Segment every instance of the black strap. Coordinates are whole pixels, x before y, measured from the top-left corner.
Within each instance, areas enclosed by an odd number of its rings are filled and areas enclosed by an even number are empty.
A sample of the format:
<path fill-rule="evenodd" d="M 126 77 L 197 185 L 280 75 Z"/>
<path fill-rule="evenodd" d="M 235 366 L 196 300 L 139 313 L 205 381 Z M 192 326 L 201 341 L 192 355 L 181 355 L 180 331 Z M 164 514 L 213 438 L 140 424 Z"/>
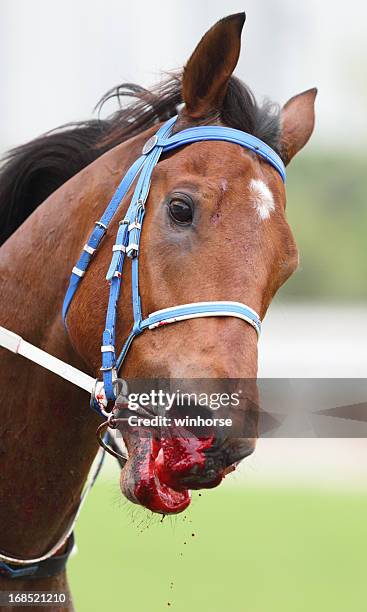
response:
<path fill-rule="evenodd" d="M 62 572 L 65 568 L 68 559 L 74 547 L 74 534 L 72 533 L 68 539 L 66 549 L 63 554 L 53 556 L 45 560 L 38 563 L 32 563 L 25 565 L 17 565 L 0 562 L 0 577 L 2 576 L 13 579 L 31 579 L 50 578 Z"/>

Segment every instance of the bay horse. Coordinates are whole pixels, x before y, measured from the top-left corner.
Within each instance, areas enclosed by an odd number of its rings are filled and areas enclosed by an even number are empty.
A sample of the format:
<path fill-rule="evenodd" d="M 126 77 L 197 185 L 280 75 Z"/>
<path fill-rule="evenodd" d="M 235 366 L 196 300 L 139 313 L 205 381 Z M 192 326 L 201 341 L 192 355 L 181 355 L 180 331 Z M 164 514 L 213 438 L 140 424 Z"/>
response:
<path fill-rule="evenodd" d="M 278 155 L 286 166 L 309 139 L 313 131 L 316 88 L 292 97 L 280 111 L 275 105 L 258 105 L 247 86 L 232 75 L 238 60 L 244 12 L 221 19 L 204 35 L 181 73 L 152 91 L 128 84 L 107 95 L 135 96 L 135 102 L 120 109 L 111 118 L 64 127 L 11 152 L 0 178 L 0 204 L 2 212 L 1 291 L 1 324 L 51 354 L 95 376 L 100 368 L 100 347 L 109 289 L 104 279 L 119 222 L 126 212 L 131 192 L 124 198 L 69 308 L 66 331 L 60 313 L 71 269 L 121 178 L 162 123 L 178 114 L 173 133 L 200 126 L 226 126 L 257 137 Z M 140 253 L 141 303 L 145 313 L 177 304 L 210 300 L 243 300 L 263 318 L 274 294 L 298 266 L 297 248 L 285 214 L 285 188 L 279 172 L 259 154 L 230 142 L 205 140 L 163 154 L 153 172 Z M 1 530 L 0 553 L 27 559 L 40 556 L 57 542 L 77 508 L 82 488 L 97 449 L 95 431 L 101 419 L 87 408 L 84 392 L 31 362 L 3 350 L 1 373 L 2 400 L 0 430 L 0 520 Z M 137 337 L 124 362 L 124 377 L 164 378 L 257 378 L 257 337 L 255 329 L 236 318 L 212 317 L 204 320 L 195 318 Z M 12 580 L 7 574 L 0 578 L 2 590 L 68 591 L 64 563 L 59 571 Z M 116 335 L 119 342 L 127 336 L 132 323 L 130 283 L 131 271 L 127 269 L 117 308 L 118 320 Z M 256 442 L 251 438 L 220 460 L 229 468 L 252 451 Z M 131 462 L 142 461 L 149 450 L 143 441 L 130 440 Z M 131 498 L 130 486 L 138 477 L 128 463 L 122 472 L 121 489 Z M 206 464 L 192 482 L 192 488 L 205 487 Z M 133 501 L 149 507 L 149 502 L 138 496 Z"/>

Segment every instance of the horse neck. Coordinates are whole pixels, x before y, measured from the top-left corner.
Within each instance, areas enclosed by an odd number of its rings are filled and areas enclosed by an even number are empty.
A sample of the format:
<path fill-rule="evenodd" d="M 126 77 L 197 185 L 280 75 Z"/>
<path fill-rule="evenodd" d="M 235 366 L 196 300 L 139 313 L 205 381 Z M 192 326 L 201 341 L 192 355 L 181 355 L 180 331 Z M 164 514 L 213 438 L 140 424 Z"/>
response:
<path fill-rule="evenodd" d="M 6 400 L 2 401 L 0 427 L 0 455 L 2 466 L 0 473 L 0 523 L 8 528 L 2 531 L 0 549 L 14 556 L 32 556 L 41 554 L 57 541 L 75 511 L 81 490 L 97 448 L 95 433 L 99 420 L 89 409 L 89 398 L 84 392 L 20 356 L 3 353 L 0 383 Z M 125 169 L 136 156 L 142 142 L 149 136 L 149 131 L 107 153 L 68 182 L 45 201 L 2 247 L 0 276 L 2 324 L 44 350 L 86 371 L 86 366 L 76 354 L 64 329 L 61 317 L 62 304 L 70 272 L 95 221 L 99 218 Z"/>

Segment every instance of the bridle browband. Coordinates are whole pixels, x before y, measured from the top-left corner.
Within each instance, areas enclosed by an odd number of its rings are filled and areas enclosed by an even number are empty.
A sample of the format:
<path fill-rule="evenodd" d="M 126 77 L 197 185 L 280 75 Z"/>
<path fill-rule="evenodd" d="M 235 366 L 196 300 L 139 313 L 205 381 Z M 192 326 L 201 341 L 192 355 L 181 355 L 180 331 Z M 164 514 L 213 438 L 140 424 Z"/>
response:
<path fill-rule="evenodd" d="M 115 242 L 112 248 L 112 258 L 106 276 L 110 289 L 104 332 L 102 338 L 102 364 L 101 371 L 103 380 L 104 392 L 108 401 L 116 400 L 114 385 L 119 370 L 135 337 L 147 329 L 153 329 L 171 323 L 194 318 L 214 316 L 228 316 L 240 318 L 253 327 L 259 336 L 261 329 L 261 321 L 259 316 L 252 308 L 239 302 L 221 301 L 200 302 L 175 306 L 154 312 L 144 319 L 142 315 L 141 300 L 139 290 L 139 254 L 142 225 L 145 213 L 145 204 L 149 194 L 152 174 L 161 154 L 192 143 L 206 141 L 224 141 L 239 145 L 254 152 L 273 166 L 285 182 L 285 168 L 283 162 L 274 150 L 256 137 L 236 129 L 219 126 L 202 126 L 186 129 L 171 135 L 177 117 L 173 117 L 159 128 L 157 132 L 144 145 L 141 156 L 133 163 L 126 173 L 100 220 L 96 224 L 71 275 L 70 282 L 63 305 L 63 318 L 65 325 L 68 310 L 80 282 L 87 270 L 88 266 L 121 202 L 136 178 L 137 180 L 133 195 L 124 219 L 120 221 Z M 132 303 L 134 323 L 118 357 L 116 353 L 116 317 L 125 255 L 132 260 Z M 94 402 L 94 407 L 99 411 L 98 403 Z"/>
<path fill-rule="evenodd" d="M 191 128 L 172 134 L 172 130 L 177 118 L 173 117 L 168 121 L 145 143 L 141 155 L 127 171 L 102 216 L 95 226 L 73 270 L 63 304 L 62 314 L 65 326 L 68 310 L 77 289 L 117 210 L 133 183 L 137 179 L 133 195 L 124 219 L 120 221 L 115 242 L 112 248 L 112 258 L 106 276 L 110 289 L 105 326 L 102 339 L 102 381 L 95 381 L 88 375 L 30 344 L 9 330 L 0 327 L 0 346 L 25 357 L 91 393 L 92 398 L 91 405 L 98 413 L 108 419 L 103 425 L 112 426 L 112 412 L 106 412 L 105 408 L 108 401 L 115 401 L 115 386 L 118 372 L 135 337 L 147 329 L 154 329 L 167 324 L 194 318 L 217 316 L 236 317 L 251 325 L 260 336 L 261 322 L 259 315 L 247 305 L 231 301 L 214 301 L 185 304 L 159 310 L 143 319 L 139 289 L 139 254 L 142 225 L 145 213 L 145 204 L 149 194 L 152 173 L 162 154 L 188 144 L 204 141 L 224 141 L 242 146 L 264 159 L 275 168 L 285 183 L 285 168 L 281 159 L 273 149 L 256 137 L 236 129 L 219 126 L 202 126 Z M 0 573 L 12 578 L 39 578 L 57 574 L 64 568 L 73 546 L 72 531 L 83 502 L 99 471 L 103 458 L 103 450 L 107 447 L 102 444 L 103 448 L 95 473 L 88 482 L 81 497 L 77 512 L 63 537 L 46 554 L 34 559 L 21 559 L 0 553 Z M 116 339 L 115 335 L 116 317 L 125 255 L 132 260 L 132 302 L 134 322 L 131 331 L 117 357 L 115 348 Z M 55 558 L 55 553 L 67 542 L 67 551 Z"/>

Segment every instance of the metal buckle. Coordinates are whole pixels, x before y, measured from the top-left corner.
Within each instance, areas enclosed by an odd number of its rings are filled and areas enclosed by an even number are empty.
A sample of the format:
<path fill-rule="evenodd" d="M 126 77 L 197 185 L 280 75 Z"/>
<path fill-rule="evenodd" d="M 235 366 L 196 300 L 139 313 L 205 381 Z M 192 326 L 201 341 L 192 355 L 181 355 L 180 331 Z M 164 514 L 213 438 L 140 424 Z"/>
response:
<path fill-rule="evenodd" d="M 139 248 L 139 247 L 137 243 L 132 243 L 127 246 L 126 253 L 129 258 L 133 258 L 134 257 L 138 254 Z"/>
<path fill-rule="evenodd" d="M 134 229 L 141 230 L 141 224 L 135 218 L 135 221 L 133 223 L 129 224 L 128 229 L 129 232 L 133 230 Z"/>
<path fill-rule="evenodd" d="M 107 225 L 106 225 L 100 221 L 96 221 L 95 224 L 96 225 L 100 227 L 106 231 L 107 229 Z"/>
<path fill-rule="evenodd" d="M 142 150 L 142 154 L 145 155 L 146 155 L 151 152 L 158 142 L 158 137 L 156 134 L 149 138 L 148 140 L 144 145 Z"/>

